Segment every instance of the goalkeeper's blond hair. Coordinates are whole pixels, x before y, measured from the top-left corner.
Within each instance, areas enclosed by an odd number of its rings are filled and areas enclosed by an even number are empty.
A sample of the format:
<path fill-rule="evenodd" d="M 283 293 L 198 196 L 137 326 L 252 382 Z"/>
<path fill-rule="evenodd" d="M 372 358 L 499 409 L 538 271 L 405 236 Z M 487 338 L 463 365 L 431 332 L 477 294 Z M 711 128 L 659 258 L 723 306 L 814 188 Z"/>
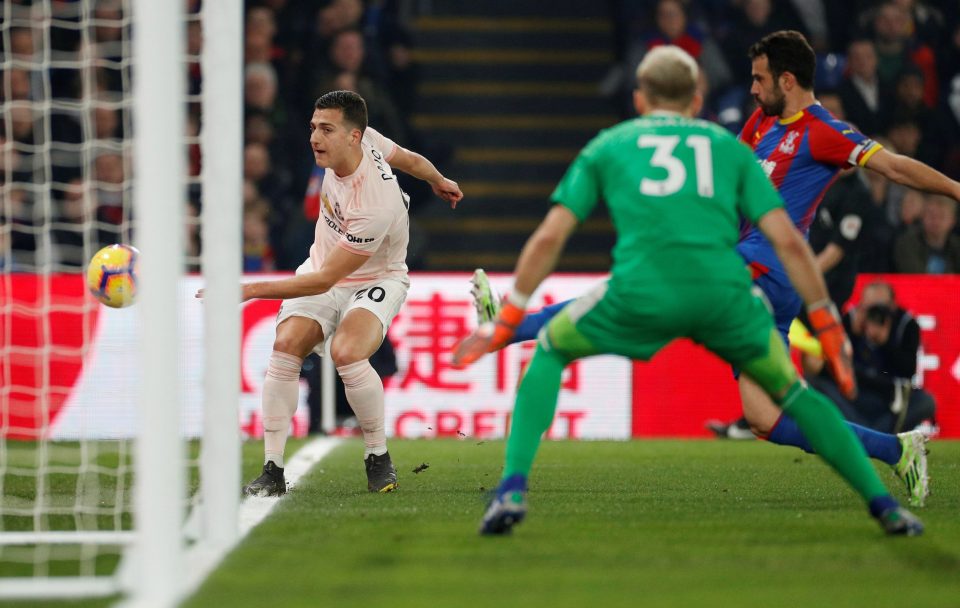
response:
<path fill-rule="evenodd" d="M 697 90 L 699 71 L 696 61 L 686 52 L 678 46 L 666 45 L 656 47 L 648 52 L 640 63 L 636 71 L 637 86 L 644 94 L 649 102 L 657 106 L 666 106 L 678 108 L 685 108 L 689 105 Z"/>

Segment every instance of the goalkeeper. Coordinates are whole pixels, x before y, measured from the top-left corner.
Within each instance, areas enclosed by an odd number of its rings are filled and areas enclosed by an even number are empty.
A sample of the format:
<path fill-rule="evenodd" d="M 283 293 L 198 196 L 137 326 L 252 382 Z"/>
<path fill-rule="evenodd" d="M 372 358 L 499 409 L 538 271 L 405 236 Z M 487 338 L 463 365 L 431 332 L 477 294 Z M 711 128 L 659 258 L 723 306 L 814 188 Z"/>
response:
<path fill-rule="evenodd" d="M 526 516 L 527 479 L 542 437 L 554 418 L 562 370 L 574 359 L 611 352 L 646 361 L 674 338 L 688 337 L 712 350 L 758 383 L 794 419 L 817 452 L 862 496 L 872 514 L 888 534 L 920 535 L 924 526 L 889 494 L 857 440 L 831 402 L 800 382 L 763 300 L 751 292 L 751 280 L 736 250 L 739 213 L 759 226 L 775 248 L 807 308 L 832 370 L 843 382 L 853 383 L 849 357 L 850 347 L 809 248 L 783 208 L 783 203 L 748 149 L 720 127 L 692 119 L 703 102 L 696 91 L 698 69 L 694 60 L 677 47 L 667 46 L 651 50 L 639 67 L 635 105 L 642 116 L 600 133 L 582 150 L 551 197 L 557 203 L 525 245 L 517 264 L 514 287 L 500 311 L 496 325 L 484 325 L 457 347 L 457 362 L 467 363 L 510 340 L 531 294 L 552 271 L 569 235 L 603 197 L 607 202 L 618 236 L 610 279 L 565 308 L 549 322 L 518 389 L 503 478 L 480 526 L 481 534 L 504 534 Z"/>
<path fill-rule="evenodd" d="M 816 64 L 814 51 L 799 32 L 777 31 L 765 37 L 751 48 L 753 83 L 751 90 L 759 106 L 738 138 L 752 148 L 757 159 L 784 200 L 786 211 L 800 232 L 805 234 L 822 196 L 842 168 L 862 166 L 900 184 L 957 197 L 960 184 L 921 163 L 887 151 L 829 113 L 816 101 L 812 87 Z M 889 465 L 905 485 L 912 506 L 923 506 L 929 493 L 925 436 L 917 430 L 896 434 L 882 433 L 851 422 L 849 426 L 858 437 L 869 455 Z M 803 306 L 771 244 L 755 226 L 745 226 L 737 248 L 771 306 L 777 328 L 785 341 L 789 326 Z M 781 412 L 758 385 L 745 375 L 738 379 L 743 411 L 753 433 L 774 444 L 795 446 L 810 452 L 815 450 L 793 419 Z M 562 302 L 527 318 L 517 332 L 517 338 L 532 337 L 551 314 L 564 306 Z M 476 300 L 482 317 L 491 309 L 489 297 L 483 298 L 483 273 L 475 274 Z M 822 269 L 836 262 L 837 248 L 826 248 L 818 259 Z M 854 395 L 854 385 L 839 377 L 841 392 L 851 399 Z"/>

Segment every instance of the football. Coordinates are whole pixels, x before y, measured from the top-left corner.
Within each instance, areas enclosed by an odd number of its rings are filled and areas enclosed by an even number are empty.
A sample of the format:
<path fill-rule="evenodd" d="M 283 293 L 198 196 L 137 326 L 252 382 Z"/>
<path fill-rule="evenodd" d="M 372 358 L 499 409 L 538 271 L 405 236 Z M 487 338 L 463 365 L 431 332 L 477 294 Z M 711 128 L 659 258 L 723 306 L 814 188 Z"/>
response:
<path fill-rule="evenodd" d="M 104 247 L 95 254 L 88 265 L 86 274 L 89 291 L 103 304 L 113 308 L 121 308 L 129 306 L 134 303 L 137 290 L 137 266 L 140 252 L 132 246 L 121 244 L 115 244 Z"/>

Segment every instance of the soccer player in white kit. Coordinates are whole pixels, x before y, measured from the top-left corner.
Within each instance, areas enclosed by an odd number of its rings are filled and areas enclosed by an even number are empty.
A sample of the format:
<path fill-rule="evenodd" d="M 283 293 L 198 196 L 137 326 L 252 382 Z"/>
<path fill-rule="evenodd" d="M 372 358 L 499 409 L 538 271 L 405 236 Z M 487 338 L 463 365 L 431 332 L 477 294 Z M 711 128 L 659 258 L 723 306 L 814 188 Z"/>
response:
<path fill-rule="evenodd" d="M 396 472 L 387 450 L 384 426 L 384 390 L 381 380 L 367 359 L 378 349 L 407 294 L 409 282 L 405 261 L 409 234 L 408 197 L 400 188 L 390 166 L 428 182 L 436 194 L 454 207 L 463 195 L 456 183 L 444 177 L 429 160 L 398 145 L 367 126 L 367 112 L 364 98 L 351 91 L 332 91 L 318 98 L 310 124 L 310 143 L 318 166 L 326 169 L 321 190 L 321 208 L 309 257 L 297 270 L 294 278 L 243 284 L 242 299 L 284 299 L 277 319 L 276 336 L 262 392 L 265 462 L 262 474 L 242 489 L 246 495 L 275 496 L 285 493 L 283 452 L 298 399 L 300 369 L 304 358 L 314 351 L 322 355 L 325 340 L 331 337 L 330 354 L 344 385 L 347 399 L 359 422 L 365 442 L 364 460 L 370 492 L 388 492 L 398 488 Z"/>

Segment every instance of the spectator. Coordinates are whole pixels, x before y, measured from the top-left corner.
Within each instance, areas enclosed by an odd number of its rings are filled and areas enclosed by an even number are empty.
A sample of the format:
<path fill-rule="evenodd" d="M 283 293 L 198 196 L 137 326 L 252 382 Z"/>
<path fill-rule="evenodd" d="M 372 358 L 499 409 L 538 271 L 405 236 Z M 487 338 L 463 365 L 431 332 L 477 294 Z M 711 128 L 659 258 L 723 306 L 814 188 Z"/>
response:
<path fill-rule="evenodd" d="M 32 91 L 30 75 L 27 71 L 20 69 L 12 69 L 9 71 L 10 77 L 10 100 L 28 100 L 32 98 Z"/>
<path fill-rule="evenodd" d="M 3 231 L 8 233 L 8 238 L 13 255 L 9 263 L 13 265 L 14 269 L 35 266 L 34 253 L 36 246 L 36 212 L 41 210 L 34 208 L 33 200 L 23 188 L 14 187 L 7 190 L 5 204 L 0 209 L 0 213 L 10 214 L 4 218 Z"/>
<path fill-rule="evenodd" d="M 199 19 L 191 19 L 187 24 L 187 70 L 188 76 L 187 93 L 190 95 L 197 95 L 201 93 L 201 82 L 202 78 L 201 69 L 201 56 L 203 39 L 202 34 L 202 25 Z"/>
<path fill-rule="evenodd" d="M 872 208 L 867 228 L 870 234 L 867 238 L 867 244 L 861 259 L 860 272 L 867 273 L 883 273 L 892 271 L 892 247 L 900 226 L 899 213 L 903 200 L 909 190 L 905 187 L 889 180 L 878 172 L 872 171 L 864 171 L 859 174 L 864 178 L 871 196 Z M 900 153 L 899 149 L 890 141 L 881 136 L 874 139 L 892 153 Z"/>
<path fill-rule="evenodd" d="M 330 44 L 337 33 L 347 29 L 353 29 L 359 27 L 363 14 L 363 3 L 359 0 L 333 0 L 326 6 L 317 12 L 313 35 L 308 36 L 304 54 L 308 57 L 328 57 L 330 49 Z M 322 66 L 318 66 L 322 68 L 320 73 L 315 72 L 312 76 L 310 85 L 315 87 L 317 82 L 323 79 Z M 315 66 L 315 62 L 311 62 L 307 65 Z"/>
<path fill-rule="evenodd" d="M 384 132 L 390 134 L 391 139 L 402 145 L 408 140 L 405 127 L 399 111 L 386 89 L 376 82 L 366 71 L 366 44 L 360 30 L 348 29 L 336 34 L 331 42 L 330 51 L 330 67 L 334 72 L 332 77 L 323 81 L 321 88 L 315 91 L 315 97 L 332 90 L 349 90 L 360 94 L 366 100 L 369 122 Z"/>
<path fill-rule="evenodd" d="M 260 199 L 252 204 L 245 206 L 243 214 L 243 272 L 269 272 L 275 270 L 274 255 L 269 240 L 269 225 L 268 220 L 270 212 L 269 204 L 264 200 Z"/>
<path fill-rule="evenodd" d="M 691 22 L 688 15 L 686 6 L 681 0 L 661 0 L 657 3 L 655 17 L 656 29 L 646 40 L 644 52 L 661 45 L 670 44 L 681 47 L 697 60 L 706 74 L 712 88 L 722 90 L 732 81 L 732 75 L 720 49 L 706 31 Z"/>
<path fill-rule="evenodd" d="M 731 25 L 722 35 L 720 44 L 727 64 L 730 68 L 737 85 L 748 88 L 751 79 L 750 62 L 745 60 L 749 48 L 758 40 L 775 31 L 783 29 L 793 29 L 802 30 L 800 20 L 790 2 L 779 2 L 775 3 L 771 0 L 746 0 L 735 4 L 736 8 L 731 20 Z"/>
<path fill-rule="evenodd" d="M 926 274 L 960 273 L 960 237 L 952 232 L 956 222 L 956 201 L 944 196 L 928 195 L 925 199 L 920 225 L 912 227 L 896 241 L 894 252 L 894 264 L 896 272 Z"/>
<path fill-rule="evenodd" d="M 123 6 L 121 0 L 104 0 L 96 3 L 94 11 L 95 26 L 93 46 L 85 51 L 91 52 L 95 58 L 109 60 L 111 65 L 98 67 L 98 77 L 102 90 L 122 94 L 124 90 L 125 83 L 121 64 L 125 50 L 123 20 Z"/>
<path fill-rule="evenodd" d="M 895 85 L 892 116 L 899 122 L 912 122 L 918 127 L 920 136 L 914 158 L 928 164 L 938 166 L 942 164 L 945 149 L 948 144 L 943 137 L 945 121 L 938 111 L 927 106 L 924 101 L 924 86 L 923 73 L 915 66 L 909 64 L 898 77 Z"/>
<path fill-rule="evenodd" d="M 26 144 L 31 144 L 35 143 L 34 120 L 34 113 L 35 109 L 28 104 L 23 103 L 19 104 L 11 104 L 9 111 L 10 120 L 9 127 L 13 140 L 19 143 Z"/>
<path fill-rule="evenodd" d="M 87 263 L 84 247 L 84 234 L 86 230 L 86 223 L 93 217 L 92 208 L 93 199 L 81 178 L 74 178 L 63 188 L 54 188 L 54 200 L 57 209 L 51 234 L 56 247 L 54 258 L 56 262 L 63 266 L 77 268 L 81 268 Z"/>
<path fill-rule="evenodd" d="M 912 64 L 922 71 L 924 80 L 924 101 L 928 107 L 936 107 L 938 98 L 938 82 L 935 55 L 930 47 L 911 38 L 911 26 L 909 13 L 894 0 L 880 6 L 875 14 L 873 22 L 874 37 L 878 58 L 878 73 L 882 82 L 892 87 L 899 75 Z"/>
<path fill-rule="evenodd" d="M 243 203 L 245 207 L 253 203 L 261 198 L 259 192 L 255 183 L 248 179 L 244 179 L 242 190 Z"/>
<path fill-rule="evenodd" d="M 245 38 L 255 37 L 259 37 L 271 42 L 274 40 L 277 30 L 277 26 L 273 10 L 267 7 L 254 7 L 249 9 L 246 16 L 245 31 Z"/>
<path fill-rule="evenodd" d="M 24 27 L 12 27 L 9 32 L 10 44 L 10 52 L 16 60 L 23 61 L 32 61 L 35 53 L 33 32 L 32 28 Z"/>
<path fill-rule="evenodd" d="M 244 39 L 244 61 L 246 64 L 269 63 L 272 58 L 272 40 L 264 33 L 258 31 L 247 35 Z"/>
<path fill-rule="evenodd" d="M 202 162 L 202 152 L 199 140 L 200 138 L 200 120 L 198 114 L 191 112 L 186 116 L 185 133 L 187 144 L 187 175 L 190 177 L 199 177 L 201 174 Z"/>
<path fill-rule="evenodd" d="M 916 158 L 922 139 L 922 132 L 918 124 L 908 115 L 901 114 L 893 117 L 890 122 L 886 135 L 900 153 L 912 158 Z"/>
<path fill-rule="evenodd" d="M 881 87 L 877 69 L 877 57 L 873 42 L 867 39 L 857 39 L 848 46 L 847 63 L 849 73 L 840 86 L 838 91 L 847 115 L 847 119 L 865 134 L 872 136 L 882 132 L 889 98 L 889 94 Z"/>
<path fill-rule="evenodd" d="M 277 182 L 272 173 L 270 156 L 266 147 L 257 143 L 250 143 L 244 146 L 243 159 L 243 178 L 249 180 L 257 186 L 258 191 L 269 199 L 278 193 L 279 188 Z"/>
<path fill-rule="evenodd" d="M 917 40 L 935 49 L 941 45 L 945 32 L 945 22 L 943 14 L 937 9 L 920 0 L 896 0 L 897 4 L 909 15 L 914 36 Z"/>
<path fill-rule="evenodd" d="M 355 29 L 347 29 L 339 32 L 332 37 L 329 57 L 334 70 L 340 72 L 346 71 L 358 75 L 364 71 L 365 49 L 364 39 L 360 31 Z"/>
<path fill-rule="evenodd" d="M 201 237 L 201 224 L 200 205 L 195 201 L 190 200 L 186 203 L 184 220 L 185 240 L 185 256 L 186 267 L 189 272 L 199 272 L 201 269 L 200 259 L 202 242 Z"/>
<path fill-rule="evenodd" d="M 6 182 L 8 172 L 13 173 L 20 164 L 20 155 L 16 147 L 3 136 L 2 131 L 0 127 L 0 186 Z"/>
<path fill-rule="evenodd" d="M 126 195 L 124 179 L 125 177 L 123 157 L 118 153 L 110 151 L 102 151 L 96 157 L 94 163 L 94 175 L 95 199 L 97 203 L 97 220 L 101 222 L 100 241 L 105 244 L 121 242 L 122 226 L 126 219 L 127 210 L 124 203 L 129 200 Z"/>
<path fill-rule="evenodd" d="M 277 75 L 273 67 L 268 62 L 248 63 L 244 73 L 244 97 L 246 105 L 252 110 L 269 113 L 275 108 L 277 93 Z"/>
<path fill-rule="evenodd" d="M 705 30 L 692 23 L 688 17 L 686 4 L 680 0 L 659 0 L 656 4 L 654 15 L 654 29 L 645 33 L 630 45 L 626 57 L 626 64 L 612 71 L 600 87 L 606 95 L 614 97 L 620 112 L 625 116 L 632 116 L 634 112 L 631 99 L 634 86 L 633 74 L 636 67 L 650 49 L 664 45 L 674 45 L 680 47 L 696 59 L 706 73 L 707 80 L 714 90 L 722 90 L 731 82 L 732 78 L 730 69 L 723 57 L 721 50 Z"/>
<path fill-rule="evenodd" d="M 871 234 L 870 225 L 873 207 L 869 191 L 857 170 L 842 172 L 838 179 L 827 191 L 817 209 L 815 218 L 810 228 L 809 239 L 811 249 L 815 252 L 819 268 L 824 274 L 830 296 L 836 305 L 841 308 L 852 294 L 863 251 L 872 244 L 867 241 Z"/>
<path fill-rule="evenodd" d="M 385 90 L 380 87 L 372 80 L 360 77 L 350 72 L 342 72 L 333 80 L 330 90 L 349 90 L 360 94 L 367 101 L 369 122 L 391 135 L 391 139 L 401 144 L 408 141 L 407 130 L 399 111 Z"/>
<path fill-rule="evenodd" d="M 364 36 L 374 61 L 380 66 L 376 73 L 377 79 L 392 94 L 392 98 L 405 121 L 414 110 L 420 76 L 419 69 L 412 56 L 412 35 L 404 25 L 399 14 L 401 2 L 387 1 L 381 6 L 376 3 L 370 3 L 369 12 L 371 18 L 364 17 Z"/>
<path fill-rule="evenodd" d="M 92 113 L 95 138 L 99 140 L 117 140 L 121 138 L 119 115 L 116 109 L 102 105 L 96 105 Z"/>
<path fill-rule="evenodd" d="M 923 215 L 924 201 L 924 194 L 919 191 L 907 188 L 903 195 L 899 200 L 899 204 L 892 205 L 890 211 L 894 215 L 890 218 L 892 223 L 897 228 L 898 233 L 902 233 L 914 226 L 919 224 Z"/>
<path fill-rule="evenodd" d="M 811 45 L 818 54 L 828 52 L 830 40 L 826 9 L 824 0 L 790 0 L 789 2 L 793 7 L 804 26 L 807 38 Z"/>
<path fill-rule="evenodd" d="M 679 0 L 661 0 L 656 4 L 655 15 L 656 29 L 649 34 L 644 42 L 643 53 L 657 46 L 669 44 L 678 46 L 695 58 L 699 58 L 703 50 L 703 40 L 705 35 L 703 31 L 689 23 L 686 8 L 683 2 Z"/>
<path fill-rule="evenodd" d="M 319 11 L 317 18 L 317 33 L 323 38 L 329 40 L 338 32 L 346 29 L 356 27 L 360 22 L 363 15 L 363 3 L 359 0 L 332 0 L 329 4 Z"/>
<path fill-rule="evenodd" d="M 897 306 L 892 287 L 886 282 L 876 282 L 865 286 L 859 305 L 844 315 L 844 324 L 853 345 L 853 362 L 859 391 L 856 400 L 848 400 L 841 394 L 834 380 L 825 372 L 807 375 L 811 385 L 823 392 L 835 402 L 848 420 L 883 432 L 894 433 L 913 429 L 925 421 L 934 419 L 935 405 L 932 397 L 924 390 L 912 387 L 912 378 L 916 374 L 918 353 L 920 346 L 920 326 L 908 312 Z"/>
<path fill-rule="evenodd" d="M 275 131 L 267 116 L 264 113 L 251 111 L 247 113 L 244 131 L 245 143 L 255 143 L 270 148 L 274 140 Z"/>

